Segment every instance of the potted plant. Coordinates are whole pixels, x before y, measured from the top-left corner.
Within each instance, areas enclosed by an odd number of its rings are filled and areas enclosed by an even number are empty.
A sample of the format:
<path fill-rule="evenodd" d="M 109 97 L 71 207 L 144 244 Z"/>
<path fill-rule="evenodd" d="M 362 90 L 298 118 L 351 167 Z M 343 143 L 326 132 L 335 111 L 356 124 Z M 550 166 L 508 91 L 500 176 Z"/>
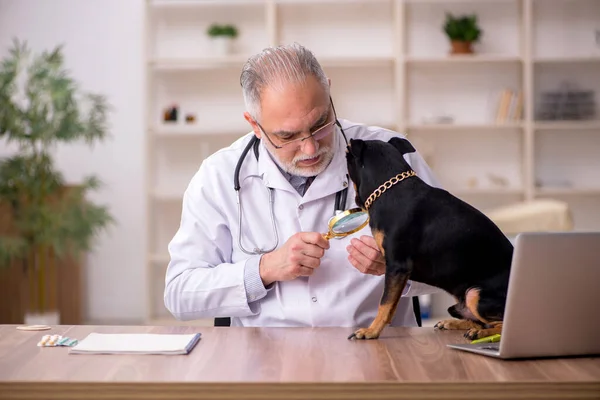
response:
<path fill-rule="evenodd" d="M 446 13 L 446 19 L 443 28 L 451 43 L 451 54 L 469 54 L 473 53 L 472 43 L 478 42 L 483 33 L 478 24 L 477 16 L 475 14 L 469 15 L 463 15 L 456 17 L 450 13 Z"/>
<path fill-rule="evenodd" d="M 93 242 L 98 233 L 114 221 L 106 207 L 88 201 L 88 194 L 100 186 L 99 178 L 91 175 L 78 185 L 68 185 L 60 171 L 54 166 L 53 152 L 58 145 L 83 141 L 90 145 L 107 137 L 107 114 L 109 107 L 104 96 L 82 91 L 63 65 L 62 46 L 33 55 L 25 43 L 14 40 L 14 45 L 0 65 L 0 142 L 15 146 L 14 153 L 0 160 L 0 205 L 2 212 L 0 239 L 0 267 L 12 268 L 18 266 L 28 284 L 25 292 L 28 299 L 24 319 L 25 323 L 55 324 L 60 322 L 59 310 L 52 309 L 55 299 L 50 298 L 48 282 L 50 267 L 59 267 L 63 260 L 76 260 L 84 253 L 92 249 Z"/>
<path fill-rule="evenodd" d="M 208 36 L 210 37 L 214 47 L 215 52 L 221 56 L 230 54 L 232 52 L 234 39 L 236 39 L 238 35 L 238 31 L 236 27 L 230 24 L 215 24 L 210 25 L 207 31 Z"/>

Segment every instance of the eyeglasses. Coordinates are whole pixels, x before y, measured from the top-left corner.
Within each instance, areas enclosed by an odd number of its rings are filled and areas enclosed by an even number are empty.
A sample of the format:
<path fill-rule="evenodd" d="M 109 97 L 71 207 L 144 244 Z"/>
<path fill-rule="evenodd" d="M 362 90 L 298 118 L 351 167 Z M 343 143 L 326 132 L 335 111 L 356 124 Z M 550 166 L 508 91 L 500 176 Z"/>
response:
<path fill-rule="evenodd" d="M 313 133 L 307 136 L 293 139 L 285 141 L 279 145 L 275 144 L 271 139 L 262 126 L 256 121 L 256 123 L 272 145 L 278 149 L 284 149 L 288 151 L 294 150 L 301 146 L 306 139 L 312 138 L 317 141 L 322 139 L 326 137 L 331 134 L 334 130 L 337 119 L 335 109 L 330 98 L 331 107 L 328 116 L 328 120 L 333 114 L 333 119 L 314 131 Z"/>

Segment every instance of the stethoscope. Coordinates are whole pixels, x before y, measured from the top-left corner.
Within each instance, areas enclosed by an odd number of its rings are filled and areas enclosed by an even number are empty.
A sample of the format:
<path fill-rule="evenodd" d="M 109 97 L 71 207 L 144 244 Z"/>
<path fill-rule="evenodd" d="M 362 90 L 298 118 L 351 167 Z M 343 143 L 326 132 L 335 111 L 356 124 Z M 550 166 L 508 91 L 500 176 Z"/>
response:
<path fill-rule="evenodd" d="M 243 161 L 252 147 L 257 162 L 259 157 L 259 148 L 260 140 L 255 136 L 253 136 L 243 151 L 237 163 L 234 173 L 234 189 L 236 193 L 238 208 L 238 223 L 239 227 L 238 238 L 238 245 L 241 251 L 249 255 L 256 255 L 268 253 L 276 249 L 279 243 L 278 233 L 275 221 L 274 212 L 274 189 L 266 186 L 269 192 L 269 198 L 270 216 L 272 225 L 273 233 L 275 237 L 275 243 L 270 249 L 260 249 L 256 247 L 251 251 L 244 248 L 242 244 L 242 206 L 240 196 L 240 191 L 239 174 Z M 334 208 L 334 215 L 346 209 L 347 186 L 336 193 Z M 336 118 L 335 124 L 339 127 L 347 146 L 348 142 L 345 133 L 340 123 Z M 263 178 L 255 174 L 248 177 L 256 177 L 261 179 Z"/>

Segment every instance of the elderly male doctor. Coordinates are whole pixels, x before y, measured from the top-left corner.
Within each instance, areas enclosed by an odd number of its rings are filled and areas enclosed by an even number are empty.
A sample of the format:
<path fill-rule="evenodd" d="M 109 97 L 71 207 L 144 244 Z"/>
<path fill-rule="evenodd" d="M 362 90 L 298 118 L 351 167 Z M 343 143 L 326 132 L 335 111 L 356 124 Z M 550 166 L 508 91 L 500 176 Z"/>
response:
<path fill-rule="evenodd" d="M 165 306 L 177 319 L 186 320 L 231 316 L 231 326 L 312 327 L 316 326 L 367 327 L 374 317 L 383 291 L 385 264 L 368 226 L 346 238 L 326 240 L 321 236 L 328 231 L 328 221 L 334 214 L 337 194 L 347 188 L 345 209 L 356 207 L 354 187 L 348 179 L 345 156 L 346 142 L 352 138 L 388 140 L 397 133 L 377 127 L 371 127 L 337 118 L 330 95 L 330 83 L 311 51 L 295 44 L 265 50 L 249 59 L 242 71 L 241 80 L 247 111 L 244 115 L 254 131 L 207 158 L 192 179 L 184 194 L 180 227 L 169 244 L 170 260 L 166 274 Z M 440 290 L 410 281 L 398 306 L 392 326 L 417 326 L 411 297 Z M 421 178 L 432 185 L 438 185 L 419 153 L 406 154 L 407 160 Z M 239 181 L 242 210 L 240 217 L 234 184 L 235 170 L 241 158 Z M 244 150 L 254 136 L 260 140 L 243 155 Z"/>

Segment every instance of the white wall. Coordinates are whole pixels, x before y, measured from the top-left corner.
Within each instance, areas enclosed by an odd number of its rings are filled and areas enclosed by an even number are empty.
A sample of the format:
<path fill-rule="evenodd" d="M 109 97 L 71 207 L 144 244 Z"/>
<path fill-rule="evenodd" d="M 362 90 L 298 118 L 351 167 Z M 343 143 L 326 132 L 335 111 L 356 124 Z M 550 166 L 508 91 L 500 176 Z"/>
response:
<path fill-rule="evenodd" d="M 119 225 L 99 239 L 97 249 L 89 258 L 85 285 L 89 298 L 86 305 L 86 317 L 91 321 L 142 321 L 145 311 L 145 251 L 144 140 L 143 131 L 144 91 L 143 38 L 144 0 L 0 0 L 0 57 L 4 56 L 13 37 L 26 40 L 34 50 L 50 49 L 63 42 L 66 62 L 73 75 L 86 90 L 101 92 L 106 95 L 114 110 L 110 118 L 112 139 L 92 150 L 82 145 L 71 145 L 67 148 L 60 148 L 56 155 L 56 162 L 69 182 L 76 182 L 88 174 L 98 174 L 105 184 L 105 188 L 94 196 L 93 200 L 108 204 Z M 0 156 L 8 154 L 5 143 L 0 143 Z"/>

